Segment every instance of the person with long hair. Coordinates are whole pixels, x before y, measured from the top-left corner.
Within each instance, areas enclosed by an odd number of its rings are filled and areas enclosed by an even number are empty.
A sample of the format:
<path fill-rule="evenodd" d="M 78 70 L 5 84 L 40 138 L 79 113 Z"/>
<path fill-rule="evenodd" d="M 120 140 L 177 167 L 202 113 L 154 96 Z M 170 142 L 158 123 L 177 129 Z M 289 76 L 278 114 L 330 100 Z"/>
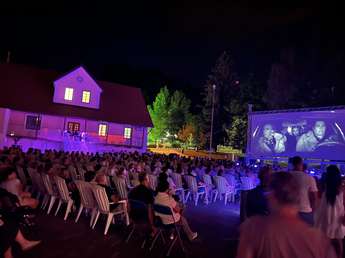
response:
<path fill-rule="evenodd" d="M 345 225 L 344 227 L 345 217 L 344 204 L 345 200 L 344 195 L 344 191 L 342 185 L 342 180 L 340 171 L 336 165 L 329 165 L 327 169 L 324 179 L 324 191 L 321 197 L 321 202 L 315 214 L 315 226 L 323 231 L 332 242 L 336 250 L 339 257 L 342 257 L 343 250 L 342 241 L 345 235 Z"/>

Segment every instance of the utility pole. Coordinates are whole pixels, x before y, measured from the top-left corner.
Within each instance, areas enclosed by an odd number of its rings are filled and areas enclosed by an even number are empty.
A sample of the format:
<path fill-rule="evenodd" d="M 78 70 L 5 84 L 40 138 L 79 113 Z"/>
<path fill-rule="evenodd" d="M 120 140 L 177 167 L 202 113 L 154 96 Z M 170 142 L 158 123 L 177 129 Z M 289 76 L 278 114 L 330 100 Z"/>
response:
<path fill-rule="evenodd" d="M 213 128 L 214 114 L 214 110 L 215 94 L 216 86 L 214 83 L 212 86 L 212 103 L 211 120 L 211 124 L 210 139 L 209 150 L 209 154 L 211 153 L 212 149 L 213 133 Z"/>

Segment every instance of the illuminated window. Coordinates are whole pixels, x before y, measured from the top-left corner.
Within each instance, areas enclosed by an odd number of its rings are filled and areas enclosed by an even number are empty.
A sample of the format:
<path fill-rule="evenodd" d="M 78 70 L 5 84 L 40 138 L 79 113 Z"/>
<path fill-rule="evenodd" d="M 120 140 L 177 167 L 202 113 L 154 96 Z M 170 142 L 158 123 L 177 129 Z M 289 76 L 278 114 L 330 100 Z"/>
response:
<path fill-rule="evenodd" d="M 41 125 L 41 118 L 40 120 L 39 116 L 28 115 L 27 117 L 26 115 L 26 129 L 35 130 L 39 130 Z"/>
<path fill-rule="evenodd" d="M 125 128 L 124 131 L 124 138 L 129 139 L 131 138 L 132 128 Z"/>
<path fill-rule="evenodd" d="M 68 131 L 73 133 L 75 132 L 79 132 L 80 130 L 80 123 L 74 122 L 68 122 L 67 126 L 68 130 Z"/>
<path fill-rule="evenodd" d="M 72 100 L 73 98 L 73 90 L 74 92 L 73 88 L 65 88 L 65 92 L 64 99 L 67 100 Z"/>
<path fill-rule="evenodd" d="M 107 130 L 107 125 L 105 124 L 99 124 L 99 128 L 98 135 L 101 136 L 106 136 Z"/>
<path fill-rule="evenodd" d="M 89 103 L 90 101 L 90 95 L 91 95 L 90 91 L 83 91 L 82 94 L 82 102 L 85 103 Z"/>

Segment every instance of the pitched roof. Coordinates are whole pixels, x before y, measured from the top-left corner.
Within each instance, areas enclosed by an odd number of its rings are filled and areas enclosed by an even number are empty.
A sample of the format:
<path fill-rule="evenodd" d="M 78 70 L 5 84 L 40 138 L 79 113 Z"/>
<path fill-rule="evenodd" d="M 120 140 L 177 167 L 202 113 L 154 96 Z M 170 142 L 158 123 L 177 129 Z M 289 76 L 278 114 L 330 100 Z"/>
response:
<path fill-rule="evenodd" d="M 96 81 L 103 91 L 101 95 L 100 108 L 96 109 L 53 103 L 53 96 L 54 92 L 53 81 L 62 76 L 55 71 L 40 69 L 24 65 L 10 64 L 0 64 L 0 107 L 9 108 L 14 110 L 62 116 L 75 117 L 125 124 L 149 127 L 153 126 L 142 94 L 141 89 L 103 81 Z"/>

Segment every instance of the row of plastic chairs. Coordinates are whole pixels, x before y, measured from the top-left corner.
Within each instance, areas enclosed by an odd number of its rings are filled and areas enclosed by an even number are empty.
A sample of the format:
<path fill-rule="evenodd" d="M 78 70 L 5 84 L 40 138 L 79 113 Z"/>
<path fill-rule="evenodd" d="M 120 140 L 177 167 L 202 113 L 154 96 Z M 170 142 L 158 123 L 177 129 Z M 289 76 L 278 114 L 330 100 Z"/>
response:
<path fill-rule="evenodd" d="M 76 223 L 79 219 L 83 210 L 91 211 L 90 227 L 94 228 L 100 215 L 103 214 L 108 215 L 104 234 L 106 234 L 115 215 L 123 215 L 128 226 L 129 222 L 127 203 L 126 199 L 118 202 L 118 208 L 114 210 L 110 210 L 110 203 L 106 194 L 104 187 L 93 184 L 80 180 L 74 180 L 80 195 L 81 203 L 75 221 Z M 30 190 L 35 193 L 37 198 L 43 197 L 41 206 L 42 210 L 48 207 L 47 214 L 50 214 L 55 203 L 58 199 L 58 205 L 55 211 L 55 216 L 57 215 L 63 203 L 66 204 L 66 208 L 64 216 L 64 220 L 67 220 L 68 216 L 71 212 L 74 203 L 65 181 L 63 178 L 57 176 L 51 177 L 47 174 L 40 174 L 34 169 L 28 167 L 28 173 L 32 184 Z M 18 166 L 17 170 L 19 176 L 23 183 L 29 183 L 22 168 Z M 121 194 L 127 196 L 127 192 Z"/>

